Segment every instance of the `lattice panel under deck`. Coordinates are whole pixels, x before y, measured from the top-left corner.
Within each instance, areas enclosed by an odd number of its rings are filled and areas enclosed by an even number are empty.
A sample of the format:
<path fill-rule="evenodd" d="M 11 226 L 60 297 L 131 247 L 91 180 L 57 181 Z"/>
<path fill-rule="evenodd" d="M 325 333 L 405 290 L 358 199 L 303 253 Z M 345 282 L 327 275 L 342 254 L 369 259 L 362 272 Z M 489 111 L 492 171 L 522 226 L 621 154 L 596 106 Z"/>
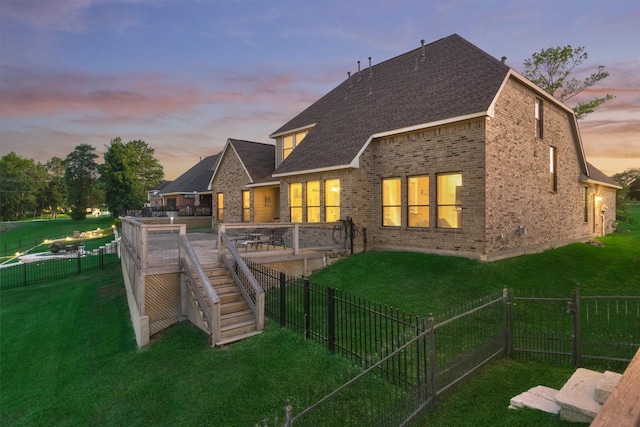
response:
<path fill-rule="evenodd" d="M 166 328 L 179 321 L 181 313 L 181 298 L 180 273 L 167 273 L 163 274 L 149 275 L 145 277 L 145 290 L 146 294 L 145 303 L 145 313 L 149 318 L 149 324 L 150 334 L 152 335 Z"/>

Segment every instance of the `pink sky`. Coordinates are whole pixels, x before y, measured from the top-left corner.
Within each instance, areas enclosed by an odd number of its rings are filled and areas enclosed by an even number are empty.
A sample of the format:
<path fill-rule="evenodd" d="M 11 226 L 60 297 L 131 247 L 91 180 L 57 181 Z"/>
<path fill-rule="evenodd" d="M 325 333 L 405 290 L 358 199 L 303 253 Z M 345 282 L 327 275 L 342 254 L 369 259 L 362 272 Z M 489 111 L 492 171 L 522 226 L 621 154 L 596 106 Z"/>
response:
<path fill-rule="evenodd" d="M 421 38 L 429 42 L 457 33 L 495 57 L 507 56 L 507 64 L 521 72 L 524 59 L 543 48 L 568 45 L 584 46 L 590 56 L 581 73 L 603 64 L 612 75 L 582 97 L 611 93 L 617 97 L 579 123 L 587 160 L 609 175 L 640 166 L 640 3 L 634 0 L 588 1 L 575 2 L 527 1 L 476 1 L 350 0 L 317 2 L 240 0 L 235 2 L 203 1 L 194 2 L 137 0 L 0 0 L 0 156 L 12 151 L 21 156 L 44 162 L 55 156 L 63 158 L 82 142 L 93 145 L 100 156 L 113 138 L 145 140 L 164 167 L 166 179 L 174 179 L 202 158 L 220 151 L 228 137 L 272 143 L 267 136 L 346 78 L 348 71 L 356 71 L 356 60 L 366 63 L 368 55 L 377 63 L 418 47 Z"/>

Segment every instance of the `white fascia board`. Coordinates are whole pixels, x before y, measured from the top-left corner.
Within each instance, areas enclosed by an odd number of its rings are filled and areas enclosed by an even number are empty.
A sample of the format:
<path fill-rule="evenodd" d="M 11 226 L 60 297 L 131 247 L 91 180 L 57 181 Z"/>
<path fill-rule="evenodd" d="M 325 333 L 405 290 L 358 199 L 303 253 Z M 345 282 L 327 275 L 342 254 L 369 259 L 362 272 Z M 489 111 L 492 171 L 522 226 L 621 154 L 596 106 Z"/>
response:
<path fill-rule="evenodd" d="M 354 167 L 349 164 L 345 165 L 341 165 L 321 168 L 313 169 L 298 171 L 283 173 L 275 174 L 271 175 L 275 178 L 278 177 L 294 176 L 307 174 L 324 172 L 350 168 Z"/>
<path fill-rule="evenodd" d="M 580 182 L 587 184 L 601 185 L 604 186 L 617 189 L 619 190 L 623 188 L 623 187 L 619 185 L 615 185 L 608 183 L 596 180 L 589 178 L 585 179 L 584 179 Z"/>
<path fill-rule="evenodd" d="M 474 113 L 461 116 L 458 116 L 436 121 L 403 128 L 395 129 L 374 134 L 371 135 L 363 146 L 356 155 L 352 161 L 347 167 L 358 168 L 359 166 L 359 158 L 369 145 L 373 139 L 380 138 L 405 133 L 416 131 L 429 128 L 441 126 L 453 123 L 487 116 L 489 112 L 487 111 L 481 111 L 483 112 Z M 342 166 L 337 168 L 344 168 Z"/>
<path fill-rule="evenodd" d="M 316 122 L 308 125 L 285 131 L 269 135 L 269 138 L 273 138 L 274 139 L 278 137 L 295 133 L 299 131 L 306 130 L 310 129 L 316 126 Z"/>
<path fill-rule="evenodd" d="M 247 184 L 246 187 L 249 188 L 265 187 L 272 186 L 280 185 L 280 181 L 269 181 L 271 182 L 266 182 L 251 184 Z"/>

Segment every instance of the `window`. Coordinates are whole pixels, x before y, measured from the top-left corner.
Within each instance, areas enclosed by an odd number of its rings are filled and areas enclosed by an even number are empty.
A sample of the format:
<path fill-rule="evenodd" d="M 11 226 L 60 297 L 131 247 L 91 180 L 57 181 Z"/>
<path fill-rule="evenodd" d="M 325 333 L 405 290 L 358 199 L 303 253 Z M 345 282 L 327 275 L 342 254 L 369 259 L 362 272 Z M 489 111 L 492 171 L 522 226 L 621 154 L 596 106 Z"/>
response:
<path fill-rule="evenodd" d="M 336 221 L 340 219 L 340 195 L 341 191 L 339 179 L 331 179 L 325 181 L 325 222 L 331 222 Z"/>
<path fill-rule="evenodd" d="M 251 195 L 249 190 L 244 190 L 242 193 L 242 221 L 250 222 L 251 218 Z"/>
<path fill-rule="evenodd" d="M 408 177 L 408 227 L 429 227 L 429 177 L 427 176 Z"/>
<path fill-rule="evenodd" d="M 307 222 L 320 222 L 320 181 L 311 181 L 307 183 L 306 193 L 307 211 Z"/>
<path fill-rule="evenodd" d="M 382 226 L 401 226 L 401 179 L 399 178 L 382 179 Z"/>
<path fill-rule="evenodd" d="M 302 183 L 291 183 L 289 189 L 290 192 L 289 197 L 290 212 L 291 222 L 302 222 Z"/>
<path fill-rule="evenodd" d="M 298 132 L 294 134 L 285 136 L 283 139 L 283 160 L 287 158 L 294 148 L 298 146 L 307 134 L 307 131 L 301 131 L 303 132 Z"/>
<path fill-rule="evenodd" d="M 557 152 L 556 147 L 550 146 L 550 152 L 549 150 L 550 155 L 549 174 L 549 190 L 553 192 L 557 192 Z"/>
<path fill-rule="evenodd" d="M 222 193 L 217 193 L 217 218 L 219 222 L 223 222 L 224 218 L 224 194 Z"/>
<path fill-rule="evenodd" d="M 462 228 L 462 174 L 458 173 L 452 173 L 450 174 L 442 174 L 437 176 L 437 209 L 438 221 L 437 223 L 439 228 Z"/>
<path fill-rule="evenodd" d="M 166 199 L 166 207 L 169 209 L 173 210 L 177 208 L 177 201 L 175 197 L 171 197 Z"/>
<path fill-rule="evenodd" d="M 539 138 L 543 138 L 543 104 L 542 100 L 536 98 L 535 103 L 535 110 L 536 132 L 536 136 Z"/>

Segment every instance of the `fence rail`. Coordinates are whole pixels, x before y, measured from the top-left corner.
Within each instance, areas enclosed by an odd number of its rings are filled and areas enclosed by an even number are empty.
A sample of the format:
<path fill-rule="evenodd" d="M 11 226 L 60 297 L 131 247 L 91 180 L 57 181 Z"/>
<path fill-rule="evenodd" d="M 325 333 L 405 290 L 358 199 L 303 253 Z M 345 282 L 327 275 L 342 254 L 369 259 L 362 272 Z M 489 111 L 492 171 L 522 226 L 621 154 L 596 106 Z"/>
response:
<path fill-rule="evenodd" d="M 449 312 L 436 323 L 434 318 L 425 319 L 330 288 L 312 284 L 308 280 L 292 278 L 247 259 L 247 264 L 266 292 L 265 313 L 274 320 L 356 363 L 362 372 L 343 384 L 336 384 L 315 401 L 295 400 L 297 404 L 286 403 L 281 419 L 285 424 L 362 426 L 410 425 L 425 408 L 435 409 L 437 402 L 445 398 L 483 365 L 501 356 L 542 360 L 581 366 L 625 369 L 640 344 L 640 296 L 581 296 L 579 287 L 568 297 L 518 297 L 505 289 L 502 294 L 489 295 Z M 269 426 L 269 419 L 264 419 L 260 425 Z"/>
<path fill-rule="evenodd" d="M 71 255 L 61 255 L 55 259 L 46 259 L 29 262 L 24 262 L 3 266 L 0 270 L 0 290 L 32 285 L 49 281 L 71 277 L 95 270 L 100 270 L 120 262 L 116 244 L 111 246 L 114 250 L 108 250 L 101 248 L 87 253 L 79 251 Z"/>

